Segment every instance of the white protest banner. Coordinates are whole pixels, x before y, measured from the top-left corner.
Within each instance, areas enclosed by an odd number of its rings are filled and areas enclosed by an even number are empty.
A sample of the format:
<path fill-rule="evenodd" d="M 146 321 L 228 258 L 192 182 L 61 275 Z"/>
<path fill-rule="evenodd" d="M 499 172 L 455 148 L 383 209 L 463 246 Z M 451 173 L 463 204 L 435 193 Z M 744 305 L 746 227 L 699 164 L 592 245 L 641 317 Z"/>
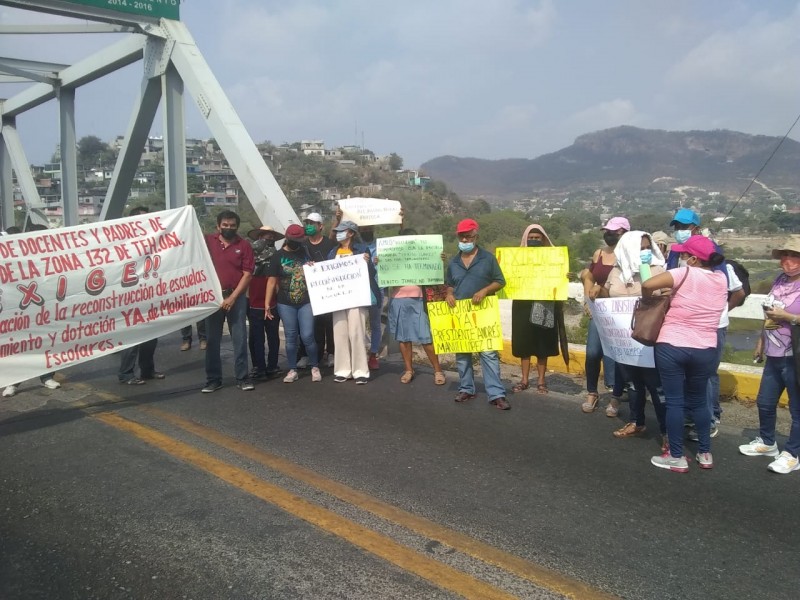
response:
<path fill-rule="evenodd" d="M 631 338 L 631 317 L 638 297 L 622 297 L 620 298 L 604 298 L 588 302 L 591 312 L 601 340 L 604 354 L 623 364 L 644 367 L 655 367 L 653 347 L 646 347 Z"/>
<path fill-rule="evenodd" d="M 344 257 L 303 266 L 313 314 L 318 315 L 356 307 L 369 306 L 372 302 L 367 262 L 362 254 Z"/>
<path fill-rule="evenodd" d="M 0 371 L 0 387 L 94 359 L 160 336 L 202 319 L 217 310 L 222 299 L 220 286 L 193 208 L 188 207 L 79 226 L 0 237 L 0 357 L 3 367 Z"/>
<path fill-rule="evenodd" d="M 442 284 L 444 280 L 444 267 L 441 255 L 443 251 L 443 240 L 441 235 L 411 235 L 377 239 L 376 246 L 379 261 L 378 268 L 379 283 L 380 287 L 389 287 L 411 285 L 425 285 Z"/>
<path fill-rule="evenodd" d="M 343 214 L 342 220 L 349 220 L 360 226 L 367 226 L 383 224 L 402 224 L 401 207 L 400 202 L 386 199 L 364 198 L 348 198 L 339 200 L 338 204 Z"/>

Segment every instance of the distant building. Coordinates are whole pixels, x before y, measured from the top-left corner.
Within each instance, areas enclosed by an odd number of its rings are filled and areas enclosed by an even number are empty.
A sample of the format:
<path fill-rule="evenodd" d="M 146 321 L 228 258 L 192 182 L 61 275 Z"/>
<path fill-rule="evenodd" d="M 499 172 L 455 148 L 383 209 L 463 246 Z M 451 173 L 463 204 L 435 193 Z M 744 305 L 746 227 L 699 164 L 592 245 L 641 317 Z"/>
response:
<path fill-rule="evenodd" d="M 310 155 L 325 156 L 326 152 L 324 142 L 323 140 L 304 140 L 300 142 L 300 148 L 301 152 L 306 155 Z"/>

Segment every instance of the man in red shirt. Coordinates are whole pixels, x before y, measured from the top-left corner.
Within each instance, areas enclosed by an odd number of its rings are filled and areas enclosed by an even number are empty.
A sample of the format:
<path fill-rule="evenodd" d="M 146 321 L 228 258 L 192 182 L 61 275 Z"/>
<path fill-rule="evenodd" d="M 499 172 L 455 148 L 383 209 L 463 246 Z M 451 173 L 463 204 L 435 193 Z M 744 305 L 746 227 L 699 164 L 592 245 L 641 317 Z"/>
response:
<path fill-rule="evenodd" d="M 219 311 L 206 318 L 207 349 L 205 357 L 206 385 L 202 389 L 202 393 L 212 393 L 222 387 L 222 369 L 220 351 L 223 323 L 227 321 L 234 349 L 235 371 L 238 388 L 247 391 L 253 390 L 254 386 L 248 375 L 247 328 L 246 324 L 247 310 L 247 292 L 255 266 L 254 255 L 250 244 L 237 234 L 240 223 L 239 215 L 231 211 L 223 211 L 217 217 L 217 233 L 206 235 L 206 243 L 222 289 L 222 300 Z"/>

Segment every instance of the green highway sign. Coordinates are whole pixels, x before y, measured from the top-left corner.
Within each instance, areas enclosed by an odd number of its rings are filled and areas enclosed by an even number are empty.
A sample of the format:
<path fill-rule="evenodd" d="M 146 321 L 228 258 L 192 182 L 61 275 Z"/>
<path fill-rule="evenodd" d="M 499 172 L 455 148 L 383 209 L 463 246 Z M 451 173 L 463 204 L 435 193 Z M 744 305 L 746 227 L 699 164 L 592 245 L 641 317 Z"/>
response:
<path fill-rule="evenodd" d="M 70 3 L 99 8 L 131 14 L 157 18 L 164 18 L 168 19 L 179 20 L 179 8 L 180 0 L 66 0 Z"/>

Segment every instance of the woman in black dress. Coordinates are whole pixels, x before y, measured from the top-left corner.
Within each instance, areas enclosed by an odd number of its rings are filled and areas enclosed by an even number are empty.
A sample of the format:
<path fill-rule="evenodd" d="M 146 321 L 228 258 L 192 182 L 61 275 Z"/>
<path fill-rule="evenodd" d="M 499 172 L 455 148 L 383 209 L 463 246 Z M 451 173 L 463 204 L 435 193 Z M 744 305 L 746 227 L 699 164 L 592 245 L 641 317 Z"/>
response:
<path fill-rule="evenodd" d="M 541 394 L 548 393 L 545 377 L 548 357 L 559 355 L 559 331 L 564 332 L 563 303 L 559 301 L 512 300 L 512 354 L 521 359 L 521 381 L 511 389 L 515 394 L 529 388 L 529 378 L 532 355 L 537 358 L 537 392 Z M 526 228 L 521 240 L 521 247 L 553 246 L 543 227 L 536 223 Z"/>

